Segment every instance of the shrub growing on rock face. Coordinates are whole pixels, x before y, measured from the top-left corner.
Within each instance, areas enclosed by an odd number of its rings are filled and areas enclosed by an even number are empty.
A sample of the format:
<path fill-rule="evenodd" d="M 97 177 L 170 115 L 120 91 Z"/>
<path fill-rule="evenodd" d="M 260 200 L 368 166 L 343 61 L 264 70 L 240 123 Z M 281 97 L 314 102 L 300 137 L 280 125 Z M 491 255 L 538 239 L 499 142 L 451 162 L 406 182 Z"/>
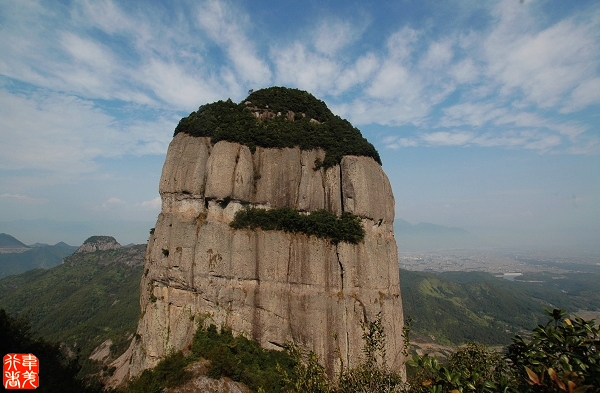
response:
<path fill-rule="evenodd" d="M 249 228 L 253 230 L 259 228 L 267 231 L 272 230 L 277 230 L 295 233 L 302 233 L 328 239 L 333 243 L 346 242 L 356 244 L 364 239 L 364 230 L 359 217 L 345 211 L 339 218 L 334 214 L 326 210 L 318 210 L 307 215 L 303 215 L 290 208 L 284 207 L 270 210 L 258 208 L 248 208 L 237 212 L 230 226 L 235 229 Z"/>
<path fill-rule="evenodd" d="M 242 336 L 234 337 L 229 329 L 223 328 L 219 332 L 214 324 L 205 329 L 201 327 L 196 332 L 192 345 L 192 352 L 194 356 L 209 359 L 210 363 L 208 371 L 208 376 L 216 379 L 225 376 L 245 384 L 254 391 L 280 392 L 284 389 L 283 377 L 280 370 L 292 375 L 294 362 L 287 352 L 263 349 L 256 343 Z"/>
<path fill-rule="evenodd" d="M 323 148 L 327 153 L 321 165 L 326 168 L 340 163 L 343 155 L 369 156 L 381 164 L 381 160 L 377 151 L 362 135 L 359 130 L 351 125 L 348 121 L 333 114 L 324 103 L 305 91 L 280 87 L 273 87 L 253 92 L 238 105 L 229 99 L 205 105 L 181 120 L 175 130 L 175 134 L 184 133 L 199 137 L 210 137 L 213 144 L 222 140 L 241 143 L 250 147 L 252 151 L 258 146 L 269 148 L 299 147 L 304 150 Z"/>
<path fill-rule="evenodd" d="M 339 375 L 335 377 L 328 376 L 314 352 L 302 350 L 293 344 L 289 346 L 288 350 L 295 362 L 293 379 L 287 375 L 286 371 L 282 370 L 287 389 L 292 392 L 403 392 L 410 387 L 403 381 L 401 375 L 387 366 L 385 359 L 385 335 L 380 312 L 373 321 L 361 321 L 363 332 L 362 337 L 364 341 L 363 356 L 359 363 L 351 369 L 340 360 L 341 365 Z"/>

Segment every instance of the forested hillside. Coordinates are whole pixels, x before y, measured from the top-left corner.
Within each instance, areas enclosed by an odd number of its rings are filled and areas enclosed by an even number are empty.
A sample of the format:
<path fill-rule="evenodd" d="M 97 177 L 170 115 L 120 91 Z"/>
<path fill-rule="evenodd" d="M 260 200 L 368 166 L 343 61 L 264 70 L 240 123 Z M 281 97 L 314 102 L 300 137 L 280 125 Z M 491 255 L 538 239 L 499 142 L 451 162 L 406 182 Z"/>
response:
<path fill-rule="evenodd" d="M 73 254 L 65 259 L 65 263 L 48 270 L 37 269 L 18 275 L 7 277 L 0 280 L 0 307 L 6 310 L 10 315 L 27 318 L 30 322 L 35 333 L 51 341 L 59 341 L 65 344 L 74 352 L 80 351 L 85 370 L 91 370 L 90 362 L 87 358 L 95 347 L 108 339 L 112 339 L 111 354 L 118 355 L 124 351 L 131 336 L 135 331 L 139 312 L 139 288 L 146 245 L 137 245 L 131 247 L 115 250 Z"/>
<path fill-rule="evenodd" d="M 0 278 L 10 275 L 18 274 L 36 268 L 51 268 L 61 263 L 62 259 L 74 252 L 77 248 L 61 242 L 54 245 L 42 245 L 27 249 L 28 247 L 15 239 L 18 244 L 10 243 L 12 244 L 5 243 L 5 247 L 22 247 L 26 250 L 19 253 L 0 253 Z"/>
<path fill-rule="evenodd" d="M 561 275 L 558 279 L 556 275 L 543 273 L 533 274 L 524 274 L 519 281 L 508 281 L 483 272 L 456 272 L 430 273 L 402 270 L 400 275 L 405 317 L 411 316 L 414 334 L 421 340 L 429 341 L 434 339 L 437 343 L 451 345 L 463 344 L 467 341 L 477 341 L 489 344 L 508 344 L 512 336 L 545 321 L 544 307 L 565 309 L 571 312 L 576 312 L 582 309 L 600 309 L 600 296 L 595 288 L 600 281 L 600 275 L 589 273 L 584 274 L 570 273 Z"/>

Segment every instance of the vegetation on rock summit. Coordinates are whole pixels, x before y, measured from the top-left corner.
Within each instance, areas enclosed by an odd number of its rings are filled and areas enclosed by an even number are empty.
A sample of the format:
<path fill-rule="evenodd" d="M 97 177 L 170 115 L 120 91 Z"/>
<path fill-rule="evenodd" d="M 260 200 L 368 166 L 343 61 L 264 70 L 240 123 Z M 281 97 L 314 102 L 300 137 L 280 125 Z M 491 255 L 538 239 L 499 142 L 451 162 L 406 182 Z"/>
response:
<path fill-rule="evenodd" d="M 174 134 L 183 133 L 199 137 L 210 137 L 213 144 L 222 140 L 244 144 L 254 151 L 257 146 L 269 148 L 286 148 L 298 147 L 305 151 L 321 147 L 327 152 L 323 163 L 316 163 L 317 168 L 321 166 L 326 168 L 340 163 L 343 156 L 350 155 L 371 157 L 381 165 L 381 160 L 374 146 L 365 139 L 357 128 L 353 127 L 348 121 L 333 114 L 323 101 L 317 99 L 306 91 L 281 87 L 272 87 L 253 92 L 239 104 L 229 100 L 204 105 L 179 122 Z"/>

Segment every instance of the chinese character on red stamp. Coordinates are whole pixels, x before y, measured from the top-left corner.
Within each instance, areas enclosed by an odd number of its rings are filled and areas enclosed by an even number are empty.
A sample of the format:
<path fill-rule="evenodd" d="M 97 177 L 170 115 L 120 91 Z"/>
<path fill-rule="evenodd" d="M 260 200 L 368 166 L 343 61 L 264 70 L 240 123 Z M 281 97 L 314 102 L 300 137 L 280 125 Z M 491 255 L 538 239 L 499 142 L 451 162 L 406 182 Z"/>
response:
<path fill-rule="evenodd" d="M 39 385 L 39 361 L 37 357 L 32 354 L 16 354 L 12 353 L 4 356 L 3 361 L 3 384 L 5 389 L 36 389 Z"/>

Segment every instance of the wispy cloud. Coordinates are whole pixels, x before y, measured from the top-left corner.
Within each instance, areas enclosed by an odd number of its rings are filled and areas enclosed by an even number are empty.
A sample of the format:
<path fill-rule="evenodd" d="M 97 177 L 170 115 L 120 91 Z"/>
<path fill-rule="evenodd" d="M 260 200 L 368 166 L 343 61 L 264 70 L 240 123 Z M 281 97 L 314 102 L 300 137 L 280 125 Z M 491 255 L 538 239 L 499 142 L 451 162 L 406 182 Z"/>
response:
<path fill-rule="evenodd" d="M 532 131 L 508 131 L 500 133 L 491 132 L 478 134 L 473 132 L 463 131 L 447 131 L 423 132 L 409 138 L 393 136 L 386 137 L 383 141 L 387 149 L 396 149 L 419 146 L 465 146 L 488 147 L 517 148 L 533 150 L 545 153 L 561 145 L 563 141 L 560 136 Z"/>
<path fill-rule="evenodd" d="M 0 90 L 0 117 L 5 121 L 0 131 L 3 142 L 0 146 L 0 168 L 7 170 L 29 170 L 40 171 L 50 174 L 56 172 L 69 174 L 76 176 L 98 170 L 95 160 L 102 157 L 117 157 L 125 155 L 164 154 L 171 137 L 172 131 L 177 122 L 176 118 L 159 118 L 149 121 L 133 119 L 127 122 L 118 122 L 114 117 L 103 112 L 90 101 L 73 96 L 58 94 L 15 94 Z"/>
<path fill-rule="evenodd" d="M 512 2 L 500 2 L 490 12 L 492 23 L 490 29 L 479 34 L 449 34 L 441 41 L 432 41 L 425 51 L 416 51 L 414 45 L 426 32 L 405 28 L 388 39 L 388 52 L 382 59 L 380 68 L 365 91 L 366 97 L 338 107 L 344 114 L 359 124 L 380 123 L 391 125 L 411 124 L 418 127 L 412 135 L 389 136 L 382 141 L 387 147 L 395 149 L 412 146 L 492 146 L 531 149 L 541 152 L 560 151 L 567 153 L 597 153 L 598 137 L 591 133 L 597 126 L 563 117 L 559 113 L 569 113 L 600 102 L 600 83 L 597 76 L 600 65 L 600 34 L 597 23 L 600 19 L 598 8 L 589 15 L 576 15 L 547 26 L 536 16 L 536 4 L 516 5 Z"/>
<path fill-rule="evenodd" d="M 131 211 L 146 211 L 158 213 L 160 210 L 162 201 L 160 195 L 150 200 L 132 203 L 117 197 L 110 197 L 103 202 L 97 205 L 90 205 L 89 207 L 92 211 L 109 213 L 114 215 L 117 212 L 126 212 L 131 213 Z"/>
<path fill-rule="evenodd" d="M 241 20 L 245 16 L 240 14 L 237 8 L 229 7 L 226 3 L 213 0 L 210 0 L 197 10 L 197 15 L 200 26 L 205 29 L 211 39 L 217 43 L 224 49 L 238 76 L 243 82 L 257 87 L 261 87 L 269 84 L 271 77 L 271 72 L 266 62 L 259 57 L 252 41 L 247 37 L 242 26 L 246 22 Z"/>
<path fill-rule="evenodd" d="M 497 4 L 492 13 L 496 17 L 495 26 L 483 43 L 484 54 L 488 67 L 488 73 L 500 83 L 502 95 L 522 94 L 525 100 L 542 108 L 556 107 L 564 108 L 566 102 L 570 100 L 570 94 L 573 89 L 586 85 L 589 81 L 594 79 L 600 57 L 600 48 L 598 44 L 598 15 L 571 17 L 544 28 L 538 28 L 539 22 L 535 16 L 536 4 L 526 4 L 521 7 L 516 7 L 510 2 L 505 1 Z M 591 101 L 581 101 L 579 105 L 588 105 Z M 600 98 L 599 92 L 594 99 Z"/>
<path fill-rule="evenodd" d="M 5 193 L 0 195 L 0 199 L 11 200 L 16 201 L 27 204 L 41 204 L 46 203 L 49 201 L 47 199 L 35 198 L 26 195 L 16 194 Z"/>
<path fill-rule="evenodd" d="M 457 29 L 449 23 L 442 34 L 432 34 L 431 26 L 402 24 L 393 26 L 374 43 L 372 18 L 347 15 L 323 15 L 291 34 L 264 40 L 249 10 L 224 2 L 212 1 L 190 4 L 149 3 L 143 7 L 128 3 L 103 0 L 54 5 L 42 2 L 0 2 L 0 14 L 11 16 L 3 19 L 0 44 L 0 115 L 3 120 L 0 168 L 62 174 L 64 178 L 97 171 L 99 158 L 164 153 L 173 129 L 181 115 L 205 103 L 229 97 L 241 99 L 247 90 L 274 84 L 299 87 L 329 101 L 331 109 L 359 126 L 377 124 L 391 126 L 380 138 L 383 145 L 392 149 L 420 146 L 465 146 L 519 148 L 545 152 L 591 154 L 600 153 L 600 139 L 595 125 L 571 116 L 600 102 L 600 8 L 552 20 L 539 17 L 539 3 L 506 1 L 481 6 L 477 12 L 486 13 L 488 24 L 475 29 Z M 148 117 L 136 116 L 137 110 L 153 114 Z M 129 108 L 117 115 L 111 107 Z M 411 125 L 408 132 L 402 125 Z"/>

